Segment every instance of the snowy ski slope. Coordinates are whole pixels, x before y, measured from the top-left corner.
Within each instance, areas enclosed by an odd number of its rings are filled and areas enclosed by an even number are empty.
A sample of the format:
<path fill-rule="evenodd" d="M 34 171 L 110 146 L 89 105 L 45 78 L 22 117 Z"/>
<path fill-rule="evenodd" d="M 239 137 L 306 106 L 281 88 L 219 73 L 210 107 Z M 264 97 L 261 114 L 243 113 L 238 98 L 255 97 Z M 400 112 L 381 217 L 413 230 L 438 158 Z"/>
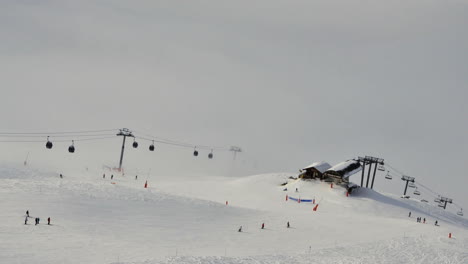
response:
<path fill-rule="evenodd" d="M 115 175 L 110 181 L 110 173 L 106 172 L 106 179 L 102 178 L 102 171 L 65 171 L 63 180 L 54 172 L 2 164 L 0 172 L 0 263 L 224 263 L 468 263 L 468 220 L 415 200 L 404 200 L 392 195 L 363 189 L 347 198 L 344 189 L 318 181 L 300 181 L 287 178 L 292 174 L 285 173 L 258 175 L 239 178 L 185 175 L 178 177 L 150 176 L 148 189 L 143 188 L 146 177 L 141 175 L 137 181 L 133 175 Z M 299 203 L 286 199 L 286 195 L 303 199 L 314 199 L 320 205 L 314 213 L 312 203 Z M 35 227 L 33 218 L 24 226 L 25 210 L 30 210 L 31 217 L 41 217 L 41 224 Z M 418 215 L 427 219 L 426 225 L 415 221 Z M 52 218 L 52 226 L 46 224 L 47 216 Z M 434 220 L 439 220 L 440 226 L 434 226 Z M 237 232 L 239 226 L 243 226 L 243 232 Z M 454 238 L 447 238 L 450 231 Z M 291 228 L 285 228 L 289 220 Z M 259 228 L 265 222 L 265 230 Z"/>

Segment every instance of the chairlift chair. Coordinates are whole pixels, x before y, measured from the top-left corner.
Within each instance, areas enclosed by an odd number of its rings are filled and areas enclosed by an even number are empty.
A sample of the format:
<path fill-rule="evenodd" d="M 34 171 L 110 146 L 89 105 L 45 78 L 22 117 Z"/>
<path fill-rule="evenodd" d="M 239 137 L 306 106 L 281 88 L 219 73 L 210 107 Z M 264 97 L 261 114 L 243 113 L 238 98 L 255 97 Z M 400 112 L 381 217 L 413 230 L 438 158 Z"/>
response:
<path fill-rule="evenodd" d="M 444 207 L 444 204 L 443 203 L 439 203 L 438 207 L 439 206 L 440 207 Z"/>
<path fill-rule="evenodd" d="M 436 198 L 435 197 L 434 202 L 439 203 L 440 203 L 441 199 L 440 201 L 440 196 Z"/>
<path fill-rule="evenodd" d="M 388 173 L 390 172 L 388 170 L 387 173 L 385 177 L 385 179 L 392 180 L 392 176 Z"/>
<path fill-rule="evenodd" d="M 417 187 L 415 191 L 414 190 L 414 195 L 420 195 L 420 193 L 417 189 Z"/>
<path fill-rule="evenodd" d="M 422 199 L 421 202 L 428 203 L 428 201 L 424 199 Z"/>
<path fill-rule="evenodd" d="M 136 142 L 135 138 L 132 146 L 134 147 L 132 148 L 137 148 L 138 146 L 138 142 Z"/>
<path fill-rule="evenodd" d="M 463 216 L 463 212 L 461 208 L 460 211 L 457 212 L 457 215 L 462 216 Z"/>
<path fill-rule="evenodd" d="M 385 167 L 383 165 L 379 165 L 377 169 L 380 171 L 385 171 Z"/>
<path fill-rule="evenodd" d="M 416 188 L 416 184 L 415 186 L 414 182 L 409 182 L 408 187 L 412 188 Z"/>

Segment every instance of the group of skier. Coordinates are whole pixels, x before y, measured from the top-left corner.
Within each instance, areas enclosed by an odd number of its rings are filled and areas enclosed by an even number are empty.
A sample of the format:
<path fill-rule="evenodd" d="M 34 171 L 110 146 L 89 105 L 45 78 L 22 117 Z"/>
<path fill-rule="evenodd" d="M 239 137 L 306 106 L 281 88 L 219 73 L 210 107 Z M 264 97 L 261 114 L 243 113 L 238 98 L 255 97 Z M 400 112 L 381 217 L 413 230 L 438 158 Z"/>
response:
<path fill-rule="evenodd" d="M 418 223 L 424 223 L 425 225 L 426 221 L 426 218 L 421 217 L 417 217 L 416 220 Z M 434 224 L 436 226 L 438 226 L 438 221 L 436 220 Z M 408 217 L 411 217 L 411 210 L 408 215 Z"/>
<path fill-rule="evenodd" d="M 112 173 L 110 179 L 111 177 L 111 181 L 112 180 L 114 176 L 113 175 Z M 135 180 L 139 179 L 138 178 L 137 174 L 135 177 Z M 103 177 L 104 180 L 106 176 L 104 172 Z"/>
<path fill-rule="evenodd" d="M 265 229 L 265 224 L 264 221 L 261 225 L 261 229 Z M 290 225 L 289 220 L 286 225 L 287 228 L 290 228 Z M 240 226 L 238 230 L 238 232 L 242 232 L 242 226 Z"/>
<path fill-rule="evenodd" d="M 28 219 L 31 218 L 29 214 L 29 210 L 27 210 L 26 213 L 26 215 L 24 223 L 26 226 L 28 223 Z M 35 217 L 35 225 L 38 225 L 40 223 L 40 219 L 39 217 Z M 48 223 L 46 224 L 50 225 L 51 219 L 49 216 L 47 219 L 47 220 Z"/>

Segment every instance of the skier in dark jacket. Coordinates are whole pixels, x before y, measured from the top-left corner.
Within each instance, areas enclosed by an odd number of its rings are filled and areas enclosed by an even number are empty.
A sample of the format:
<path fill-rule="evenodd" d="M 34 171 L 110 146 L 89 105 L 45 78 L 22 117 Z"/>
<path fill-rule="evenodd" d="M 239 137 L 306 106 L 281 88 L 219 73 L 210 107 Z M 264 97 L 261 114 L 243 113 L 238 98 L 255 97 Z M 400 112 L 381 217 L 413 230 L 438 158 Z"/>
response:
<path fill-rule="evenodd" d="M 48 217 L 47 222 L 48 220 L 48 225 L 50 225 L 50 217 Z"/>
<path fill-rule="evenodd" d="M 27 209 L 26 214 L 28 218 L 29 216 L 29 211 Z"/>
<path fill-rule="evenodd" d="M 287 228 L 290 228 L 290 224 L 288 220 L 287 224 Z"/>
<path fill-rule="evenodd" d="M 262 229 L 264 229 L 265 224 L 263 222 L 261 228 Z"/>
<path fill-rule="evenodd" d="M 240 226 L 240 229 L 239 227 L 238 232 L 242 232 L 242 226 Z"/>

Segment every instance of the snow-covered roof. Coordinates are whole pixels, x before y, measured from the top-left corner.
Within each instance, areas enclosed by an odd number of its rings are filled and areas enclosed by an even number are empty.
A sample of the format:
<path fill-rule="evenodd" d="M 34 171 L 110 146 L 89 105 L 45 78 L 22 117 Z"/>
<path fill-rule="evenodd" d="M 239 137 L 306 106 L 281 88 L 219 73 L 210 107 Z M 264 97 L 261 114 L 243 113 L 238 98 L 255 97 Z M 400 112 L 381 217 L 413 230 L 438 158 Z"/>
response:
<path fill-rule="evenodd" d="M 360 161 L 352 160 L 352 159 L 337 164 L 335 165 L 326 171 L 334 171 L 340 174 L 343 178 L 347 178 L 356 173 L 360 171 L 361 171 L 362 168 L 359 162 Z"/>
<path fill-rule="evenodd" d="M 319 161 L 321 162 L 315 162 L 308 166 L 304 168 L 304 170 L 312 168 L 314 168 L 323 173 L 332 167 L 331 166 L 329 163 L 328 163 L 324 161 Z"/>

